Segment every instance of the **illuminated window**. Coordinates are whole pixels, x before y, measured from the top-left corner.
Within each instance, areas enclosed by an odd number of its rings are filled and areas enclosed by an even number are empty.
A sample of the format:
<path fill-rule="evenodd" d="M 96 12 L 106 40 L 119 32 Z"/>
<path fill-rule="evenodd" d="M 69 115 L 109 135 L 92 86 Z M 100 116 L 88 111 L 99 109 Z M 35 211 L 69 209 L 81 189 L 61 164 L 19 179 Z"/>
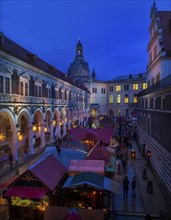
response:
<path fill-rule="evenodd" d="M 128 103 L 129 101 L 128 95 L 126 94 L 124 99 L 124 103 Z"/>
<path fill-rule="evenodd" d="M 116 91 L 121 91 L 121 86 L 120 85 L 116 85 Z"/>
<path fill-rule="evenodd" d="M 134 103 L 137 103 L 138 99 L 137 101 L 137 96 L 138 95 L 134 94 Z"/>
<path fill-rule="evenodd" d="M 118 115 L 120 115 L 121 111 L 122 110 L 118 109 Z"/>
<path fill-rule="evenodd" d="M 138 90 L 138 84 L 133 84 L 133 90 Z"/>
<path fill-rule="evenodd" d="M 112 104 L 113 102 L 113 95 L 110 95 L 109 102 L 110 103 Z"/>
<path fill-rule="evenodd" d="M 119 104 L 121 102 L 121 98 L 120 95 L 117 95 L 117 103 Z"/>
<path fill-rule="evenodd" d="M 143 83 L 142 86 L 142 88 L 143 90 L 147 88 L 147 83 Z"/>

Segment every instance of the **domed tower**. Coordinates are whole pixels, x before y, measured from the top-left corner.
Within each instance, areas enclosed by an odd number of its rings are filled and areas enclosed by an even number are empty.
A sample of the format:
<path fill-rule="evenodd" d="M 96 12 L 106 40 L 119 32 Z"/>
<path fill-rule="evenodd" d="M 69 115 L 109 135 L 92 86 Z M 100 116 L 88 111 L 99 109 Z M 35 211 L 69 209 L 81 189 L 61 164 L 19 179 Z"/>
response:
<path fill-rule="evenodd" d="M 79 40 L 76 46 L 76 52 L 75 59 L 72 64 L 71 62 L 69 69 L 68 70 L 68 76 L 76 80 L 76 81 L 85 82 L 89 80 L 91 78 L 90 73 L 89 67 L 87 62 L 84 60 L 83 53 L 83 47 L 80 41 L 81 40 Z"/>

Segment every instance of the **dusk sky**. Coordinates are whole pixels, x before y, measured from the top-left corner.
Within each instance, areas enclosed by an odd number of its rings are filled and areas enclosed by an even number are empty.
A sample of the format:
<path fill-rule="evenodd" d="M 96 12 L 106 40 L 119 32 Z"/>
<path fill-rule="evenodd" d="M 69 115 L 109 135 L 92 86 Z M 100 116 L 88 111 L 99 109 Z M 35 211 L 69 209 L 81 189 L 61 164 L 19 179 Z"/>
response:
<path fill-rule="evenodd" d="M 148 30 L 150 22 L 150 10 L 154 0 L 124 0 L 102 1 L 98 0 L 70 1 L 61 0 L 45 1 L 18 1 L 0 0 L 0 30 L 9 38 L 31 52 L 36 54 L 42 59 L 50 64 L 55 66 L 64 73 L 67 73 L 70 63 L 74 61 L 76 45 L 79 38 L 84 48 L 84 58 L 88 63 L 90 68 L 90 72 L 95 69 L 97 79 L 102 80 L 108 80 L 120 75 L 135 74 L 145 72 L 148 58 L 147 49 L 149 38 Z M 157 10 L 171 10 L 171 0 L 156 0 Z"/>

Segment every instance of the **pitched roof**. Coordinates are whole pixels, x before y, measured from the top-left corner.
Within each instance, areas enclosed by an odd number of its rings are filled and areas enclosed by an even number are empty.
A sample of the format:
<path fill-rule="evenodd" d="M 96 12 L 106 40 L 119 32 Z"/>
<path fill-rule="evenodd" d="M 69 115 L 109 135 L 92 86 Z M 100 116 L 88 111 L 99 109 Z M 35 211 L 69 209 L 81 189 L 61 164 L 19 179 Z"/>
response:
<path fill-rule="evenodd" d="M 104 160 L 106 165 L 107 164 L 111 161 L 111 158 L 112 154 L 105 148 L 98 145 L 95 145 L 94 147 L 89 153 L 85 159 L 88 160 Z"/>
<path fill-rule="evenodd" d="M 50 75 L 60 79 L 69 83 L 90 93 L 87 89 L 83 84 L 79 84 L 74 82 L 73 79 L 68 78 L 66 75 L 55 67 L 45 61 L 37 56 L 37 55 L 29 51 L 13 41 L 5 36 L 1 31 L 0 36 L 0 50 L 8 54 L 37 68 L 44 71 Z"/>
<path fill-rule="evenodd" d="M 68 178 L 65 182 L 63 186 L 65 188 L 74 188 L 80 186 L 86 187 L 85 186 L 85 185 L 91 187 L 102 190 L 106 190 L 111 191 L 118 194 L 120 193 L 121 184 L 115 181 L 113 181 L 109 178 L 105 177 L 101 175 L 89 172 L 85 173 L 83 173 L 73 176 L 68 177 Z"/>
<path fill-rule="evenodd" d="M 43 158 L 36 163 L 28 169 L 31 171 L 32 175 L 33 174 L 50 189 L 53 191 L 55 188 L 59 183 L 64 176 L 66 172 L 66 167 L 61 163 L 53 156 L 51 155 L 47 155 L 47 156 Z"/>
<path fill-rule="evenodd" d="M 90 141 L 92 137 L 92 140 L 96 139 L 101 140 L 102 138 L 102 142 L 106 144 L 108 144 L 110 140 L 110 138 L 114 133 L 114 128 L 109 127 L 105 127 L 101 129 L 82 129 L 84 128 L 70 129 L 69 131 L 69 135 L 73 135 L 80 140 L 82 140 L 86 138 L 91 138 L 89 139 Z M 85 136 L 88 135 L 87 137 Z"/>

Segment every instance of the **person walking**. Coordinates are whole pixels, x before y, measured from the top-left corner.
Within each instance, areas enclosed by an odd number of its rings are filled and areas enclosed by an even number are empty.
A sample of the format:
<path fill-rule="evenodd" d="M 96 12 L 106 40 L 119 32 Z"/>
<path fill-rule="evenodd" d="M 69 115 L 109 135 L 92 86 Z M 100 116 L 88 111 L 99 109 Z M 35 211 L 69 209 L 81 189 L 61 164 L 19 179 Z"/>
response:
<path fill-rule="evenodd" d="M 135 188 L 136 190 L 136 178 L 137 177 L 133 176 L 131 184 L 132 192 L 132 197 L 135 197 L 136 195 Z"/>
<path fill-rule="evenodd" d="M 123 181 L 123 185 L 124 195 L 124 199 L 127 199 L 128 197 L 128 193 L 130 181 L 129 181 L 127 176 L 126 175 Z"/>

